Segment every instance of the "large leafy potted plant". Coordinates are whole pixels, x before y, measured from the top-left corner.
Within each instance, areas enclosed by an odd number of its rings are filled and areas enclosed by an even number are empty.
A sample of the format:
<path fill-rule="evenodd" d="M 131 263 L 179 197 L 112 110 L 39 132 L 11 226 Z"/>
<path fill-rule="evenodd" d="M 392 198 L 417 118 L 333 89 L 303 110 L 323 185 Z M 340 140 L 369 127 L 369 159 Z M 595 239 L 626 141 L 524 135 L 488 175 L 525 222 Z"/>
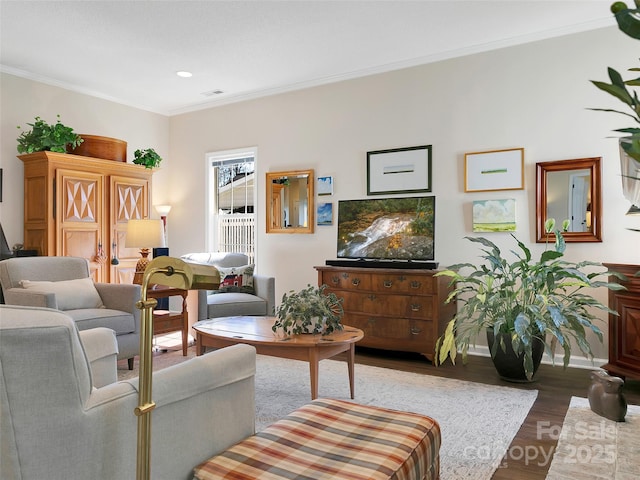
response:
<path fill-rule="evenodd" d="M 636 173 L 640 168 L 640 100 L 638 94 L 632 87 L 640 87 L 640 77 L 624 80 L 621 74 L 615 69 L 608 67 L 608 75 L 611 83 L 599 81 L 591 81 L 597 88 L 611 95 L 625 104 L 629 110 L 623 111 L 613 109 L 595 108 L 591 110 L 619 113 L 634 120 L 633 126 L 614 130 L 626 135 L 620 139 L 622 175 L 623 189 L 625 196 L 636 208 L 640 207 L 640 178 Z M 640 40 L 640 0 L 635 0 L 636 8 L 630 10 L 624 2 L 616 2 L 611 6 L 611 10 L 614 14 L 620 30 L 631 37 Z M 632 72 L 640 72 L 640 68 L 636 67 L 628 70 Z"/>
<path fill-rule="evenodd" d="M 73 149 L 83 142 L 82 138 L 74 132 L 72 128 L 65 125 L 60 122 L 60 115 L 58 115 L 56 124 L 51 125 L 39 117 L 35 117 L 34 123 L 26 123 L 31 126 L 31 130 L 23 131 L 17 139 L 18 143 L 17 148 L 18 152 L 22 154 L 28 154 L 41 151 L 48 151 L 64 153 L 69 149 Z"/>
<path fill-rule="evenodd" d="M 276 320 L 271 328 L 275 333 L 280 329 L 287 335 L 309 333 L 326 335 L 338 330 L 343 330 L 341 319 L 344 313 L 342 303 L 344 299 L 337 297 L 334 292 L 326 293 L 327 284 L 316 287 L 309 285 L 298 292 L 291 291 L 283 295 L 281 304 L 276 309 Z"/>
<path fill-rule="evenodd" d="M 617 290 L 625 287 L 598 279 L 611 273 L 603 270 L 587 272 L 602 264 L 588 261 L 574 263 L 563 260 L 565 244 L 561 230 L 555 230 L 555 248 L 545 250 L 538 260 L 534 260 L 529 249 L 512 234 L 520 250 L 511 252 L 516 258 L 509 262 L 494 243 L 482 237 L 465 237 L 471 241 L 481 245 L 486 263 L 479 265 L 468 263 L 454 265 L 436 275 L 450 277 L 454 288 L 447 301 L 459 301 L 457 312 L 436 344 L 435 363 L 440 364 L 450 358 L 454 364 L 459 350 L 466 364 L 469 346 L 474 345 L 477 336 L 486 331 L 489 338 L 495 337 L 496 341 L 489 347 L 494 363 L 511 349 L 519 372 L 514 375 L 512 366 L 498 371 L 504 379 L 518 381 L 531 381 L 536 370 L 535 356 L 540 363 L 543 348 L 553 360 L 556 344 L 564 351 L 563 361 L 565 368 L 569 363 L 573 341 L 584 355 L 593 360 L 593 354 L 586 333 L 591 330 L 602 342 L 602 332 L 594 322 L 598 319 L 593 310 L 597 309 L 616 314 L 589 294 L 587 289 L 603 287 Z M 547 232 L 553 235 L 555 220 L 549 219 L 545 226 Z M 535 355 L 536 344 L 542 349 Z"/>

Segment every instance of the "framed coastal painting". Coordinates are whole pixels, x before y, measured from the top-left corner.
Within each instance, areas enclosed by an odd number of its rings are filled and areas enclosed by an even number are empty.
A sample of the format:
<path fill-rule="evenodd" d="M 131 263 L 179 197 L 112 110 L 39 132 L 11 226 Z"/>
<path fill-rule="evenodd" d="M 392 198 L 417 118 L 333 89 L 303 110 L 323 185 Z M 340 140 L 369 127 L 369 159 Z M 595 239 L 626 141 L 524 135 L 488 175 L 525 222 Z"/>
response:
<path fill-rule="evenodd" d="M 514 149 L 498 150 L 483 152 L 466 153 L 464 166 L 465 192 L 473 192 L 524 189 L 524 148 L 516 148 Z"/>
<path fill-rule="evenodd" d="M 473 202 L 473 232 L 511 232 L 516 231 L 515 199 L 498 199 L 496 200 L 481 200 Z"/>
<path fill-rule="evenodd" d="M 432 187 L 431 174 L 432 149 L 431 145 L 411 147 L 367 152 L 367 195 L 382 195 L 398 193 L 407 193 L 430 192 Z"/>
<path fill-rule="evenodd" d="M 333 178 L 334 177 L 330 176 L 317 177 L 317 187 L 316 191 L 319 196 L 327 196 L 333 194 Z"/>
<path fill-rule="evenodd" d="M 318 203 L 317 210 L 317 225 L 320 226 L 333 225 L 333 205 L 330 201 L 326 203 Z"/>

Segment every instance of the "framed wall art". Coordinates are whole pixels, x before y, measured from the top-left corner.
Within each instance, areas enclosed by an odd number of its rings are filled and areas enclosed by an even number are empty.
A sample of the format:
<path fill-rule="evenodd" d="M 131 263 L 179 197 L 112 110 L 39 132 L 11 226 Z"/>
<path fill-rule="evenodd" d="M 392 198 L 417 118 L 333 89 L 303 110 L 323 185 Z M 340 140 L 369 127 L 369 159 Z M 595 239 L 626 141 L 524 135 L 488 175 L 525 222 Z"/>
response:
<path fill-rule="evenodd" d="M 432 186 L 431 173 L 432 151 L 431 145 L 411 147 L 367 152 L 367 195 L 378 195 L 398 193 L 408 193 L 431 192 Z"/>
<path fill-rule="evenodd" d="M 318 226 L 328 225 L 332 225 L 333 221 L 333 204 L 329 202 L 327 203 L 319 203 L 317 207 L 317 222 Z"/>
<path fill-rule="evenodd" d="M 511 232 L 516 231 L 515 199 L 498 199 L 496 200 L 481 200 L 473 202 L 473 232 Z"/>
<path fill-rule="evenodd" d="M 465 180 L 465 192 L 474 192 L 504 190 L 517 190 L 524 189 L 524 148 L 508 149 L 483 152 L 466 153 L 464 166 Z"/>
<path fill-rule="evenodd" d="M 321 196 L 333 195 L 333 180 L 332 176 L 317 177 L 317 195 Z"/>

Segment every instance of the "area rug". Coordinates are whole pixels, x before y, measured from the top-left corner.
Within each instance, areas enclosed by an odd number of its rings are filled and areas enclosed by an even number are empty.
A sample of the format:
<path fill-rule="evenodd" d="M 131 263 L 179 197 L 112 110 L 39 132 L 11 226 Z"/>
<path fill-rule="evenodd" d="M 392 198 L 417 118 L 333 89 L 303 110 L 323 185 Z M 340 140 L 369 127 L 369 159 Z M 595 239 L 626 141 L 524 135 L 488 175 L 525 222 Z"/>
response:
<path fill-rule="evenodd" d="M 355 368 L 355 399 L 351 400 L 346 363 L 341 361 L 323 360 L 319 367 L 319 396 L 350 400 L 359 403 L 425 414 L 437 420 L 442 429 L 441 464 L 441 480 L 456 480 L 460 479 L 489 480 L 499 465 L 502 458 L 526 417 L 537 396 L 537 391 L 494 386 L 357 364 Z M 310 401 L 309 365 L 305 362 L 258 355 L 256 367 L 256 429 L 260 430 Z M 154 357 L 154 368 L 182 361 L 185 357 L 173 354 Z M 120 368 L 119 374 L 120 379 L 137 375 L 135 371 L 129 372 Z"/>
<path fill-rule="evenodd" d="M 573 396 L 559 435 L 558 442 L 546 480 L 628 480 L 640 478 L 640 406 L 630 404 L 624 422 L 614 422 L 596 414 L 590 409 L 588 399 Z"/>

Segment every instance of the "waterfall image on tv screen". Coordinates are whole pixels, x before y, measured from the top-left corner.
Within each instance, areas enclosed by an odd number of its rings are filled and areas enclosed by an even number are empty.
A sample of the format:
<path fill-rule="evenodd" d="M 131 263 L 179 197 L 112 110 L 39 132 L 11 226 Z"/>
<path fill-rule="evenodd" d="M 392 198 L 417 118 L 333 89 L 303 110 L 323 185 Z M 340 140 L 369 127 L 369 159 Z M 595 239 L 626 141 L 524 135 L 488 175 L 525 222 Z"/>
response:
<path fill-rule="evenodd" d="M 413 197 L 354 200 L 343 200 L 338 202 L 338 241 L 337 254 L 339 258 L 414 260 L 434 260 L 435 196 Z"/>

